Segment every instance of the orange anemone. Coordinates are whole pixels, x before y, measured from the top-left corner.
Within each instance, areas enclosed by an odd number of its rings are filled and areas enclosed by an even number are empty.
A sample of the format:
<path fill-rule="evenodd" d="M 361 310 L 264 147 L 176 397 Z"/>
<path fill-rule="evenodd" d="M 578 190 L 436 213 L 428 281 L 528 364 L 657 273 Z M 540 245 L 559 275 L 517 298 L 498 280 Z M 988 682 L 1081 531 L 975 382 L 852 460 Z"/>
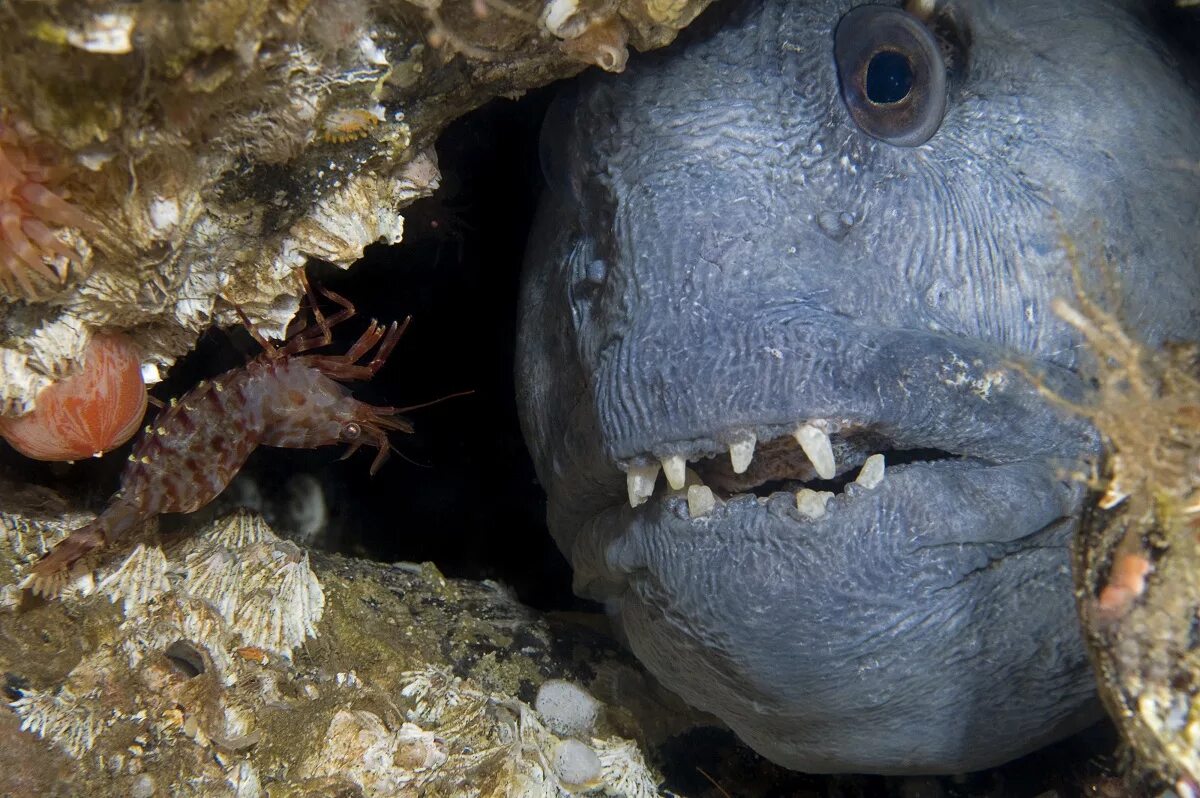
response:
<path fill-rule="evenodd" d="M 65 193 L 55 187 L 60 175 L 37 159 L 0 112 L 0 293 L 14 298 L 19 296 L 29 300 L 39 299 L 66 281 L 68 267 L 83 265 L 83 254 L 61 237 L 66 230 L 90 231 L 95 228 L 89 217 L 67 201 Z"/>
<path fill-rule="evenodd" d="M 83 368 L 79 373 L 48 386 L 39 393 L 34 411 L 18 418 L 0 418 L 0 435 L 25 456 L 40 460 L 69 461 L 100 455 L 126 442 L 137 429 L 145 413 L 147 396 L 142 376 L 139 351 L 128 337 L 120 334 L 96 334 L 85 349 Z"/>

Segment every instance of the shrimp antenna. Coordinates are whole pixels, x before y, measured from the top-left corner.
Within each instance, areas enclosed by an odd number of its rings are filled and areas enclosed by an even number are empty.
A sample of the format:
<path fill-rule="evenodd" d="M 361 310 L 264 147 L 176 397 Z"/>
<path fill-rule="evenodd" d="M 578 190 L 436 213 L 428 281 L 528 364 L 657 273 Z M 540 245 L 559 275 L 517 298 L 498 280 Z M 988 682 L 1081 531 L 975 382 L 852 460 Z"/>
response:
<path fill-rule="evenodd" d="M 470 395 L 475 393 L 474 388 L 449 394 L 433 400 L 418 404 L 402 407 L 393 408 L 396 413 L 403 413 L 435 405 L 454 398 Z"/>

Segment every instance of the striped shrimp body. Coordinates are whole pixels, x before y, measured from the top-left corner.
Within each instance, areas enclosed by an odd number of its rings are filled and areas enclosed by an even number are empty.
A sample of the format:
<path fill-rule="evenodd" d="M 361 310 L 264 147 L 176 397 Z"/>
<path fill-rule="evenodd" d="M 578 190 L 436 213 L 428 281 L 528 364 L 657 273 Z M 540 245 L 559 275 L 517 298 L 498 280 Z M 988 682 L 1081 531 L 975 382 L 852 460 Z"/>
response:
<path fill-rule="evenodd" d="M 35 564 L 25 585 L 37 594 L 56 595 L 66 583 L 74 566 L 87 554 L 117 540 L 158 514 L 195 512 L 223 491 L 258 445 L 308 449 L 338 443 L 350 444 L 346 457 L 365 444 L 379 448 L 370 470 L 373 475 L 389 456 L 388 430 L 413 431 L 396 408 L 373 406 L 354 399 L 341 381 L 371 379 L 383 364 L 408 324 L 383 327 L 374 322 L 345 355 L 303 354 L 331 342 L 330 327 L 354 315 L 353 305 L 335 293 L 321 290 L 343 308 L 325 320 L 313 306 L 320 330 L 299 333 L 278 348 L 250 329 L 265 351 L 246 365 L 202 383 L 175 402 L 142 433 L 121 476 L 121 488 L 98 518 L 72 533 Z M 377 352 L 367 364 L 358 363 L 378 344 Z"/>

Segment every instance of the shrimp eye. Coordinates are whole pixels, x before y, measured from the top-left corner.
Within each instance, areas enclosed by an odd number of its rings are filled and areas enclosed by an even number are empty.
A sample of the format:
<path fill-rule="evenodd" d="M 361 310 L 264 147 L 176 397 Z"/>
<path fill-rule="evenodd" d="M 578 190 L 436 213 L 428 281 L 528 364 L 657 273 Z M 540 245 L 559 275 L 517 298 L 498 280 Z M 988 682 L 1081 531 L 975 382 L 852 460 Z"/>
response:
<path fill-rule="evenodd" d="M 919 19 L 897 7 L 869 5 L 854 8 L 843 16 L 836 29 L 834 53 L 843 100 L 855 124 L 867 135 L 896 146 L 915 147 L 930 139 L 940 126 L 947 104 L 947 69 L 938 41 Z"/>
<path fill-rule="evenodd" d="M 347 422 L 342 427 L 340 437 L 343 442 L 350 442 L 356 440 L 361 434 L 362 430 L 360 425 L 355 422 Z"/>

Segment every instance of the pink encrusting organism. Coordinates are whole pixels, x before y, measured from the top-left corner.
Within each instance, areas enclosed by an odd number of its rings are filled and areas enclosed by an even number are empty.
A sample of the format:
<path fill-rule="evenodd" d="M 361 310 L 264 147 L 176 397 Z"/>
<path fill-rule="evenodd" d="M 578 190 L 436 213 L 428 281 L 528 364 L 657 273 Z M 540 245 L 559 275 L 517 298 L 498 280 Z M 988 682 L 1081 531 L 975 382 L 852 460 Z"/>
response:
<path fill-rule="evenodd" d="M 134 448 L 121 479 L 121 487 L 101 516 L 68 536 L 35 564 L 25 586 L 42 595 L 55 595 L 66 582 L 73 566 L 85 555 L 124 536 L 149 519 L 165 512 L 195 512 L 220 494 L 258 445 L 308 449 L 338 443 L 350 443 L 347 457 L 365 443 L 379 448 L 370 470 L 373 475 L 389 455 L 388 430 L 413 431 L 398 408 L 372 406 L 354 399 L 341 381 L 370 379 L 380 369 L 409 322 L 381 327 L 375 320 L 344 355 L 303 354 L 331 342 L 330 327 L 353 316 L 354 308 L 345 298 L 322 288 L 322 293 L 342 308 L 325 320 L 309 293 L 319 330 L 306 332 L 302 329 L 279 348 L 250 329 L 265 351 L 244 366 L 201 383 L 170 406 L 146 430 Z M 375 354 L 365 365 L 358 363 L 378 344 Z"/>

